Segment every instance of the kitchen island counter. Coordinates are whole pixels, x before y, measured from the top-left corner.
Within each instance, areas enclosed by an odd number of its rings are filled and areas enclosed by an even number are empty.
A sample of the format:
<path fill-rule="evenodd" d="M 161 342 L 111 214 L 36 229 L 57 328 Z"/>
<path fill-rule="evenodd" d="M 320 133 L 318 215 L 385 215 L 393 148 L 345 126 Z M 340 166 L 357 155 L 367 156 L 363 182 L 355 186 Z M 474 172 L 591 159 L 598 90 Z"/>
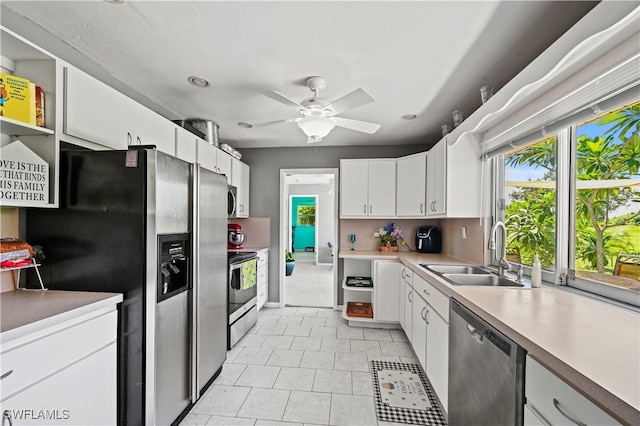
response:
<path fill-rule="evenodd" d="M 583 293 L 562 287 L 544 285 L 540 288 L 505 288 L 453 285 L 441 277 L 424 269 L 420 264 L 471 264 L 462 260 L 439 254 L 424 254 L 413 252 L 350 251 L 342 249 L 339 258 L 382 259 L 397 260 L 428 281 L 445 294 L 458 300 L 486 321 L 527 350 L 529 354 L 606 412 L 624 424 L 640 424 L 640 316 L 638 312 L 590 297 Z"/>

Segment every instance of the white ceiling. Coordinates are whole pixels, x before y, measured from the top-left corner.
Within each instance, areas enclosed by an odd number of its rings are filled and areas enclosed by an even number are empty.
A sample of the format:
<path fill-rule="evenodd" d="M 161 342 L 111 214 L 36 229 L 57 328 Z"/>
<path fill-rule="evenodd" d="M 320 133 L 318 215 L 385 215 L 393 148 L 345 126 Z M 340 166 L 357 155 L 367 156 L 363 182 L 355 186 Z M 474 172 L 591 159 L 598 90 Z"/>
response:
<path fill-rule="evenodd" d="M 375 102 L 344 113 L 339 116 L 379 123 L 382 127 L 374 136 L 336 127 L 320 144 L 325 145 L 355 145 L 434 144 L 440 137 L 442 124 L 452 125 L 452 110 L 463 109 L 466 117 L 480 105 L 479 87 L 490 83 L 498 90 L 594 6 L 596 2 L 520 1 L 373 1 L 276 1 L 125 1 L 121 4 L 103 1 L 2 1 L 2 24 L 27 36 L 53 53 L 130 95 L 170 119 L 198 117 L 214 120 L 220 125 L 220 140 L 236 148 L 307 146 L 306 137 L 294 123 L 251 129 L 239 128 L 237 122 L 261 122 L 297 117 L 298 112 L 258 93 L 264 90 L 275 90 L 298 102 L 312 95 L 304 83 L 309 76 L 322 75 L 329 82 L 321 96 L 332 101 L 360 87 L 375 98 Z M 207 79 L 211 85 L 203 90 L 187 84 L 187 77 L 193 75 Z M 403 121 L 402 114 L 417 114 L 416 120 Z"/>

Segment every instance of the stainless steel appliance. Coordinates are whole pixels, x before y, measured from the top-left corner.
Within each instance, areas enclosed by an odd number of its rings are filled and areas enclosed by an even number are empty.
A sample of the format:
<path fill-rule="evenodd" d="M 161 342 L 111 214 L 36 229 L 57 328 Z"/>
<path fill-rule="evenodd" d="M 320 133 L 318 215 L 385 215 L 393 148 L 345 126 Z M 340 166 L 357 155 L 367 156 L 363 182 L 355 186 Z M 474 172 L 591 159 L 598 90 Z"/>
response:
<path fill-rule="evenodd" d="M 227 216 L 230 218 L 237 218 L 237 188 L 234 186 L 228 185 L 227 198 Z"/>
<path fill-rule="evenodd" d="M 195 367 L 194 396 L 201 396 L 219 373 L 226 357 L 227 339 L 227 274 L 227 239 L 226 228 L 227 222 L 226 201 L 227 184 L 225 175 L 217 174 L 195 165 L 195 210 L 195 243 L 196 249 L 194 290 L 195 310 L 194 315 Z"/>
<path fill-rule="evenodd" d="M 416 251 L 423 253 L 440 253 L 441 249 L 442 239 L 440 230 L 435 226 L 423 226 L 418 228 L 415 238 Z"/>
<path fill-rule="evenodd" d="M 200 174 L 192 165 L 147 147 L 125 151 L 61 151 L 60 168 L 60 209 L 26 209 L 26 236 L 29 241 L 42 246 L 48 260 L 40 269 L 51 289 L 118 292 L 125 297 L 118 310 L 118 425 L 171 424 L 185 414 L 194 399 L 193 372 L 200 371 L 199 383 L 208 381 L 215 363 L 223 364 L 226 348 L 226 204 L 224 196 L 226 189 L 224 178 L 213 177 L 217 190 L 209 190 L 208 178 L 196 179 Z M 192 208 L 198 193 L 209 203 L 204 208 L 215 212 L 215 219 L 208 220 Z M 206 368 L 195 365 L 193 344 L 200 350 L 197 358 L 212 363 Z M 37 278 L 28 274 L 28 286 L 37 286 Z M 197 334 L 202 337 L 198 344 L 192 337 Z"/>
<path fill-rule="evenodd" d="M 524 383 L 524 363 L 525 353 L 524 349 L 484 321 L 455 299 L 451 299 L 450 308 L 449 343 L 449 379 L 448 402 L 448 425 L 523 425 Z"/>
<path fill-rule="evenodd" d="M 230 252 L 229 257 L 228 300 L 228 309 L 229 317 L 228 321 L 229 329 L 228 349 L 232 348 L 257 322 L 257 252 L 240 252 L 234 253 Z"/>

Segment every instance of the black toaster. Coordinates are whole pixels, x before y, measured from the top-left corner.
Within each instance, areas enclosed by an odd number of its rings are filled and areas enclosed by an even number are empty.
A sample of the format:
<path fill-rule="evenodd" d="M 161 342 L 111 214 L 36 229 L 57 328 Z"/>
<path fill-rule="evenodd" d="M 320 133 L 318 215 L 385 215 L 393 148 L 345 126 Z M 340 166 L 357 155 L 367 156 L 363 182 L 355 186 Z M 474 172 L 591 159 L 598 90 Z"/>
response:
<path fill-rule="evenodd" d="M 442 244 L 441 231 L 435 226 L 423 226 L 418 228 L 415 238 L 416 251 L 423 253 L 440 253 Z"/>

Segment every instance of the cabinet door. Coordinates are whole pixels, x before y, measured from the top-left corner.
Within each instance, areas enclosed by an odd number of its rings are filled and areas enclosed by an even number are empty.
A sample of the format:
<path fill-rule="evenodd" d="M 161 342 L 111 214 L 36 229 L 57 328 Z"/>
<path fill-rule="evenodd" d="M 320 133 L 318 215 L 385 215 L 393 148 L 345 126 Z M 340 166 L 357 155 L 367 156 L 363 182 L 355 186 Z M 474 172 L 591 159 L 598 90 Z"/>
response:
<path fill-rule="evenodd" d="M 400 271 L 398 279 L 399 284 L 398 287 L 398 318 L 402 329 L 405 330 L 405 302 L 404 295 L 405 287 L 406 281 L 405 283 L 404 276 L 405 266 L 400 266 Z"/>
<path fill-rule="evenodd" d="M 196 143 L 196 136 L 190 132 L 178 126 L 175 126 L 175 147 L 176 157 L 192 164 L 196 163 L 197 154 Z"/>
<path fill-rule="evenodd" d="M 427 155 L 424 153 L 417 156 L 413 156 L 406 158 L 399 158 L 397 161 L 397 181 L 396 185 L 397 191 L 396 216 L 426 216 L 426 185 Z"/>
<path fill-rule="evenodd" d="M 399 296 L 399 272 L 400 266 L 399 262 L 395 261 L 376 260 L 374 263 L 374 319 L 380 321 L 399 322 L 398 312 Z"/>
<path fill-rule="evenodd" d="M 93 354 L 69 366 L 6 400 L 2 402 L 2 411 L 13 413 L 12 425 L 33 424 L 33 418 L 18 419 L 19 413 L 28 410 L 45 410 L 50 416 L 47 421 L 43 419 L 37 423 L 48 424 L 83 425 L 115 425 L 117 421 L 117 381 L 116 362 L 117 356 L 115 342 Z"/>
<path fill-rule="evenodd" d="M 65 67 L 64 72 L 64 114 L 63 125 L 65 134 L 99 144 L 112 149 L 127 149 L 128 144 L 133 143 L 133 135 L 129 125 L 131 118 L 135 113 L 132 101 L 122 94 L 105 84 L 83 72 L 72 67 Z"/>
<path fill-rule="evenodd" d="M 214 146 L 199 138 L 196 138 L 196 152 L 197 162 L 203 167 L 210 171 L 217 172 L 216 165 L 216 155 L 217 151 Z"/>
<path fill-rule="evenodd" d="M 410 342 L 412 341 L 412 314 L 413 316 L 412 307 L 412 301 L 414 297 L 413 290 L 409 284 L 405 283 L 404 286 L 404 330 L 406 335 Z"/>
<path fill-rule="evenodd" d="M 232 157 L 227 153 L 223 151 L 218 148 L 215 148 L 217 152 L 217 168 L 218 168 L 217 172 L 226 176 L 227 176 L 227 180 L 228 184 L 232 184 L 230 182 L 232 171 Z"/>
<path fill-rule="evenodd" d="M 364 160 L 357 161 L 341 161 L 340 168 L 340 190 L 341 216 L 368 216 L 368 161 Z"/>
<path fill-rule="evenodd" d="M 427 323 L 426 366 L 425 370 L 434 389 L 444 407 L 447 412 L 448 392 L 448 353 L 449 341 L 448 337 L 449 325 L 437 313 L 430 305 L 427 305 L 427 312 L 426 317 Z"/>
<path fill-rule="evenodd" d="M 240 202 L 240 211 L 238 217 L 249 217 L 249 210 L 250 188 L 250 167 L 244 163 L 240 163 L 241 175 L 241 185 L 238 189 L 238 194 Z"/>
<path fill-rule="evenodd" d="M 418 294 L 414 293 L 413 295 L 412 312 L 412 338 L 411 340 L 414 351 L 420 363 L 426 372 L 426 365 L 427 333 L 426 314 L 427 308 L 427 304 Z"/>
<path fill-rule="evenodd" d="M 384 217 L 394 217 L 396 213 L 396 159 L 391 160 L 370 160 L 368 170 L 368 202 L 369 200 L 368 213 L 369 216 Z"/>
<path fill-rule="evenodd" d="M 175 138 L 174 123 L 168 120 L 142 105 L 136 103 L 132 100 L 128 100 L 133 103 L 134 114 L 130 117 L 130 125 L 132 130 L 135 135 L 135 144 L 140 145 L 155 145 L 157 150 L 173 156 L 175 156 Z"/>
<path fill-rule="evenodd" d="M 446 201 L 445 197 L 446 191 L 446 140 L 442 140 L 428 151 L 427 156 L 427 215 L 437 215 L 446 213 Z"/>

